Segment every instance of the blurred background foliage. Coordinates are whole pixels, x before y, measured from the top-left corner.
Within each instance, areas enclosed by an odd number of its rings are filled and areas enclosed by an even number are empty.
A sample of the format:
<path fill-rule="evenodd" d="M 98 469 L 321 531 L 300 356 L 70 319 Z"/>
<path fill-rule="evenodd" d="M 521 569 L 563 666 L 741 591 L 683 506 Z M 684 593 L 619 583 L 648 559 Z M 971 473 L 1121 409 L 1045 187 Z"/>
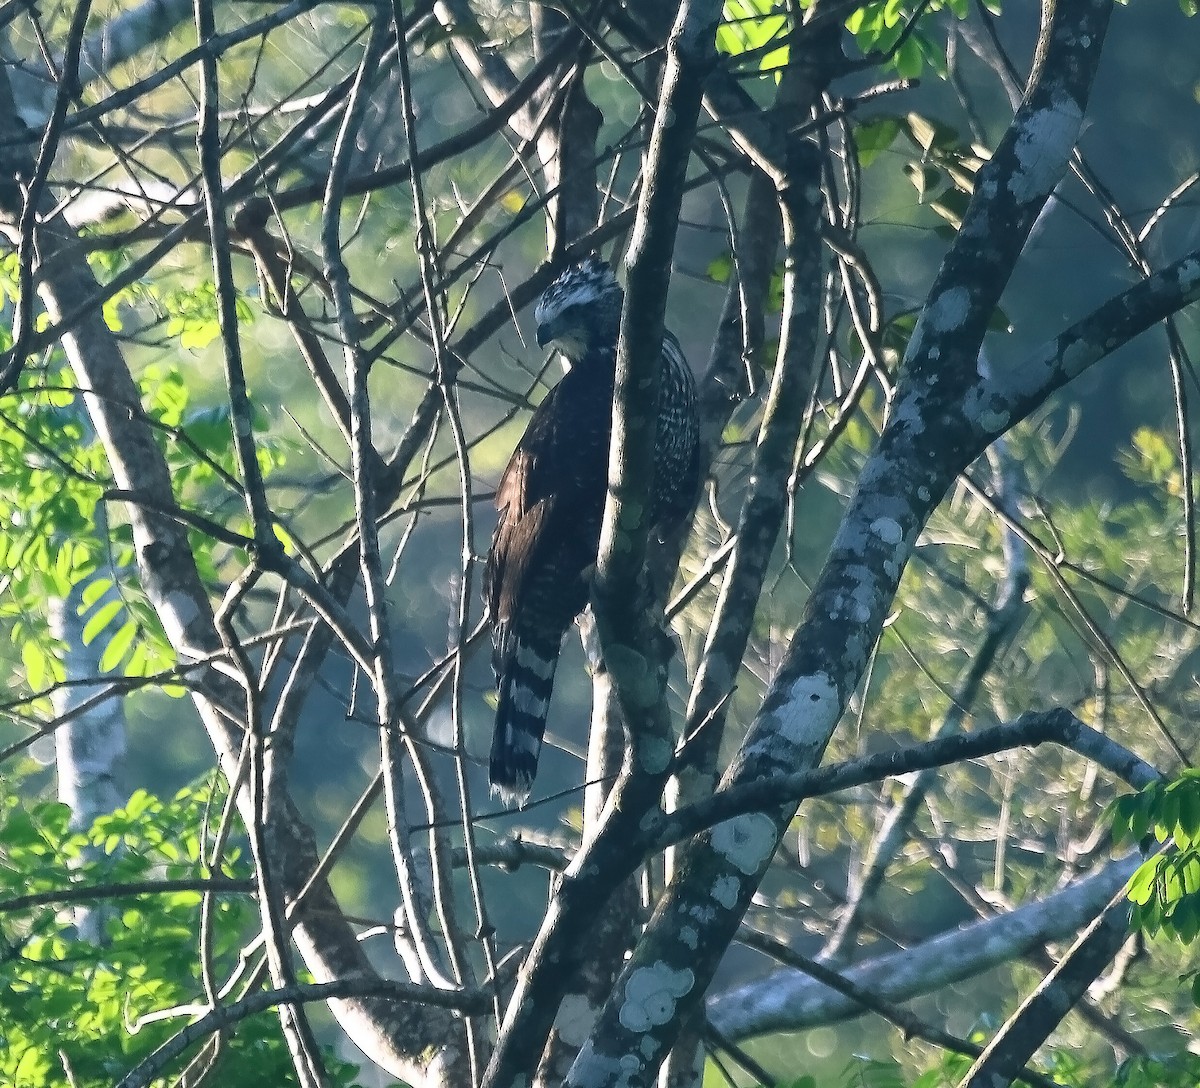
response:
<path fill-rule="evenodd" d="M 100 502 L 112 484 L 59 353 L 51 349 L 0 404 L 0 659 L 7 695 L 0 735 L 0 901 L 81 883 L 249 874 L 239 834 L 208 861 L 221 794 L 211 777 L 212 752 L 185 693 L 187 681 L 131 571 L 132 541 L 118 504 Z M 1164 770 L 1177 766 L 1147 703 L 1190 751 L 1198 703 L 1195 613 L 1182 609 L 1184 509 L 1174 404 L 1161 333 L 1151 333 L 1094 368 L 1010 436 L 1007 456 L 1023 478 L 1015 514 L 1026 533 L 1024 607 L 964 714 L 972 726 L 1010 719 L 1029 707 L 1066 705 Z M 845 24 L 862 53 L 891 50 L 918 6 L 921 20 L 883 69 L 921 84 L 870 102 L 851 116 L 863 185 L 858 243 L 869 256 L 885 305 L 884 364 L 893 373 L 977 170 L 1012 115 L 1000 85 L 970 43 L 987 30 L 1015 58 L 1028 58 L 1037 29 L 1034 5 L 866 3 Z M 197 999 L 198 892 L 121 897 L 101 948 L 71 938 L 72 911 L 48 905 L 0 914 L 0 1076 L 13 1085 L 108 1083 L 175 1029 L 148 1014 Z M 1044 748 L 946 769 L 869 915 L 864 947 L 906 946 L 964 920 L 1049 892 L 1110 855 L 1102 810 L 1123 791 L 1080 758 Z M 828 753 L 830 761 L 925 739 L 949 711 L 1013 572 L 986 463 L 951 493 L 921 539 L 865 684 Z M 135 370 L 184 507 L 236 534 L 250 531 L 234 476 L 213 285 L 205 248 L 185 242 L 109 300 L 104 312 Z M 1080 147 L 1136 227 L 1200 164 L 1196 27 L 1176 4 L 1141 4 L 1118 9 Z M 327 558 L 354 518 L 337 431 L 249 261 L 239 260 L 239 331 L 256 406 L 256 446 L 284 543 Z M 1169 921 L 1160 908 L 1097 1006 L 1146 1052 L 1128 1052 L 1081 1020 L 1067 1020 L 1046 1063 L 1060 1084 L 1194 1085 L 1195 911 Z M 830 451 L 813 467 L 802 458 L 833 426 L 824 408 L 849 382 L 861 345 L 845 333 L 831 342 L 806 447 L 799 456 L 794 516 L 756 615 L 755 633 L 731 703 L 730 750 L 758 704 L 887 406 L 879 385 L 869 385 Z M 129 192 L 115 193 L 112 145 L 81 126 L 63 143 L 52 179 L 78 205 L 97 275 L 115 277 L 193 209 L 185 192 L 171 209 L 153 203 L 193 174 L 193 78 L 172 78 L 119 114 L 119 141 L 138 141 L 152 219 Z M 105 674 L 129 677 L 128 806 L 74 832 L 53 796 L 53 750 L 36 729 L 52 715 L 47 690 L 65 675 L 44 602 L 84 582 L 85 640 L 99 642 Z M 358 8 L 327 4 L 221 54 L 230 126 L 243 135 L 225 159 L 226 179 L 255 174 L 258 155 L 287 131 L 290 114 L 353 73 L 368 21 Z M 458 480 L 448 433 L 437 432 L 385 531 L 398 672 L 414 679 L 444 654 L 459 580 Z M 1040 224 L 988 338 L 988 365 L 1003 368 L 1131 279 L 1127 263 L 1109 241 L 1098 201 L 1069 179 Z M 806 805 L 750 915 L 753 924 L 812 952 L 897 787 L 887 783 Z M 533 405 L 552 384 L 523 312 L 469 358 L 459 384 L 477 497 L 476 552 L 487 548 L 491 489 Z M 871 1017 L 747 1044 L 767 1068 L 809 1070 L 791 1085 L 952 1085 L 965 1067 Z M 352 667 L 336 657 L 326 665 L 297 738 L 293 788 L 323 842 L 336 830 L 377 766 L 375 732 L 354 707 Z M 346 207 L 344 255 L 377 346 L 418 281 L 408 189 L 396 185 Z M 590 695 L 583 655 L 573 644 L 561 665 L 538 792 L 553 801 L 479 823 L 485 834 L 513 831 L 570 842 L 577 836 Z M 456 257 L 507 231 L 489 261 L 448 288 L 447 309 L 466 328 L 544 257 L 545 229 L 530 179 L 510 170 L 511 182 L 456 241 Z M 721 200 L 709 185 L 686 201 L 668 319 L 697 368 L 705 361 L 732 264 Z M 750 397 L 735 410 L 681 567 L 684 580 L 698 574 L 736 517 L 762 402 Z M 368 947 L 390 962 L 386 827 L 376 809 L 332 873 L 342 905 L 374 933 Z M 981 1041 L 1043 971 L 1016 963 L 916 1003 L 951 1032 Z M 424 389 L 432 359 L 419 331 L 390 340 L 375 362 L 373 423 L 381 452 L 398 442 Z M 413 61 L 420 143 L 430 145 L 479 116 L 435 23 Z M 760 0 L 730 0 L 718 45 L 749 72 L 748 89 L 764 96 L 785 57 L 786 16 Z M 500 136 L 427 172 L 438 239 L 454 236 L 464 209 L 506 169 L 511 150 Z M 614 65 L 602 59 L 588 72 L 587 89 L 605 117 L 597 146 L 612 149 L 613 192 L 633 191 L 640 103 Z M 291 1083 L 275 1018 L 264 1014 L 227 1038 L 219 1084 Z M 487 871 L 495 923 L 510 944 L 532 935 L 545 897 L 544 875 Z M 333 317 L 305 268 L 319 250 L 318 203 L 281 213 L 301 298 L 330 335 Z M 680 717 L 715 599 L 715 581 L 678 613 L 673 699 Z M 1160 827 L 1186 847 L 1200 832 L 1195 787 L 1179 811 L 1129 802 L 1118 813 L 1134 840 Z M 245 892 L 230 892 L 212 906 L 219 970 L 230 969 L 257 916 Z M 386 77 L 357 158 L 363 169 L 403 157 Z M 1200 221 L 1191 198 L 1145 240 L 1149 260 L 1160 264 L 1196 245 Z M 526 5 L 491 4 L 482 25 L 520 67 L 531 57 Z M 482 757 L 491 727 L 490 675 L 480 654 L 466 674 L 468 746 Z M 239 568 L 242 556 L 195 523 L 189 536 L 216 599 Z M 196 44 L 188 23 L 120 69 L 119 85 L 135 85 Z M 322 181 L 328 146 L 318 141 L 273 178 L 282 187 Z M 276 10 L 269 4 L 218 5 L 220 29 L 235 30 Z M 734 949 L 719 985 L 758 971 L 756 953 Z M 35 55 L 24 23 L 5 26 L 7 58 Z M 1200 863 L 1189 853 L 1172 878 L 1189 893 L 1200 889 Z M 17 266 L 10 254 L 0 273 L 7 306 L 16 300 Z M 46 9 L 44 25 L 60 38 L 70 9 Z M 264 626 L 277 605 L 264 591 L 251 604 Z M 449 742 L 449 716 L 435 711 L 430 736 Z M 97 506 L 108 508 L 107 548 L 94 533 Z M 105 100 L 111 85 L 90 86 L 81 106 Z M 1195 316 L 1182 315 L 1179 329 L 1195 350 Z M 95 4 L 96 22 L 130 5 Z M 746 182 L 727 178 L 737 204 Z"/>

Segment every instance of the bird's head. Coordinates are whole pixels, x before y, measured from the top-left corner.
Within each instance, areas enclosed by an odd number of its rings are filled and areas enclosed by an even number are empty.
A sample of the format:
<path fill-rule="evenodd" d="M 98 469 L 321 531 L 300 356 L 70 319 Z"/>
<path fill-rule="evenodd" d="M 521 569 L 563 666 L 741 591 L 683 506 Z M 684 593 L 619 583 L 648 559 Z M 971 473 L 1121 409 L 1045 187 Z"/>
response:
<path fill-rule="evenodd" d="M 593 345 L 614 343 L 619 325 L 623 292 L 609 266 L 598 257 L 590 256 L 564 270 L 542 295 L 535 309 L 537 344 L 542 347 L 553 345 L 568 360 L 574 362 L 583 357 Z"/>

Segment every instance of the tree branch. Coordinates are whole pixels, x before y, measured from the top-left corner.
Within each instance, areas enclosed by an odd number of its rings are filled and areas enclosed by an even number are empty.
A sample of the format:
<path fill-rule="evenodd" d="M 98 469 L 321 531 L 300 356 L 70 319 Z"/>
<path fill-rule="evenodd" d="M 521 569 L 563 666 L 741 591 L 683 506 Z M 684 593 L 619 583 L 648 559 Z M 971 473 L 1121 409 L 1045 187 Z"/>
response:
<path fill-rule="evenodd" d="M 1104 910 L 1114 895 L 1118 894 L 1142 860 L 1135 852 L 1051 895 L 995 917 L 971 923 L 911 948 L 883 955 L 846 969 L 844 976 L 856 986 L 894 1004 L 977 975 L 1051 941 L 1068 938 Z M 835 1023 L 861 1014 L 863 1006 L 799 971 L 784 970 L 718 995 L 707 1002 L 710 1017 L 717 1028 L 735 1040 L 782 1031 L 799 1031 L 811 1026 Z"/>
<path fill-rule="evenodd" d="M 448 990 L 378 978 L 345 978 L 322 983 L 299 984 L 253 993 L 239 1001 L 210 1011 L 161 1046 L 120 1081 L 117 1088 L 147 1088 L 170 1064 L 198 1041 L 235 1025 L 248 1017 L 275 1007 L 358 997 L 407 1002 L 469 1014 L 486 1012 L 489 997 L 485 992 Z"/>
<path fill-rule="evenodd" d="M 1105 909 L 1091 924 L 1049 974 L 996 1035 L 962 1082 L 962 1088 L 1003 1088 L 1020 1078 L 1020 1070 L 1046 1040 L 1074 1005 L 1084 997 L 1088 988 L 1110 963 L 1128 937 L 1130 908 L 1123 886 Z"/>

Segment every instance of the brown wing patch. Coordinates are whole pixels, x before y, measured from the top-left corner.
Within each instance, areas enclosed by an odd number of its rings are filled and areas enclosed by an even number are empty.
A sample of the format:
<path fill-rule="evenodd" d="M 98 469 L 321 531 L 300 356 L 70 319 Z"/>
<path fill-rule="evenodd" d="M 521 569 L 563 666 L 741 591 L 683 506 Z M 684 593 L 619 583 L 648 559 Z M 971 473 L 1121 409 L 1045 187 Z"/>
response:
<path fill-rule="evenodd" d="M 515 613 L 530 565 L 553 505 L 553 499 L 548 497 L 536 501 L 528 508 L 524 507 L 525 492 L 519 488 L 515 495 L 503 505 L 493 538 L 485 575 L 488 588 L 488 605 L 494 623 L 506 624 Z M 514 458 L 509 467 L 513 468 L 518 459 Z M 509 477 L 507 470 L 502 485 Z"/>

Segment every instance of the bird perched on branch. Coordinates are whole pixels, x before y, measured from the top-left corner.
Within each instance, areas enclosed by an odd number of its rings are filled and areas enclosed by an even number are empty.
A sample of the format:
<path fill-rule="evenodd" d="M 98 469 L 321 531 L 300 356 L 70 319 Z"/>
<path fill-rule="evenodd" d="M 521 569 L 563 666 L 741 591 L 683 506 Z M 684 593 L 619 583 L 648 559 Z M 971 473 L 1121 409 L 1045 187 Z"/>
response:
<path fill-rule="evenodd" d="M 606 496 L 617 343 L 623 292 L 607 264 L 591 256 L 565 270 L 546 290 L 535 308 L 538 346 L 553 344 L 566 361 L 567 373 L 536 409 L 499 482 L 495 500 L 500 514 L 485 567 L 485 594 L 493 627 L 493 668 L 497 679 L 498 703 L 489 768 L 491 786 L 506 804 L 523 804 L 528 797 L 536 771 L 562 638 L 588 602 Z M 698 427 L 694 378 L 677 340 L 667 331 L 663 338 L 651 528 L 662 536 L 674 529 L 691 510 L 698 472 Z"/>

